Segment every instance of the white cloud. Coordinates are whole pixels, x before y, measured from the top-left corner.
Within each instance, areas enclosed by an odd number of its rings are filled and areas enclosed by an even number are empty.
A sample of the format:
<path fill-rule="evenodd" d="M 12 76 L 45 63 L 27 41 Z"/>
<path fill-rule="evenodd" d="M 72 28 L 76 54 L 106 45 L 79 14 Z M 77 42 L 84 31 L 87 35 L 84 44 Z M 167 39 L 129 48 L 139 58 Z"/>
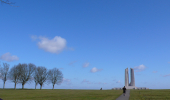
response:
<path fill-rule="evenodd" d="M 80 83 L 82 83 L 93 84 L 85 79 Z"/>
<path fill-rule="evenodd" d="M 89 66 L 89 62 L 85 63 L 84 64 L 83 66 L 84 68 Z"/>
<path fill-rule="evenodd" d="M 4 54 L 0 57 L 1 61 L 2 60 L 8 61 L 9 62 L 17 60 L 19 60 L 19 59 L 17 56 L 13 55 L 12 55 L 8 52 Z"/>
<path fill-rule="evenodd" d="M 70 79 L 66 79 L 64 77 L 62 82 L 68 84 L 66 85 L 70 85 L 71 84 L 71 80 Z"/>
<path fill-rule="evenodd" d="M 35 35 L 31 35 L 31 38 L 33 41 L 37 39 L 37 36 Z"/>
<path fill-rule="evenodd" d="M 115 83 L 120 83 L 120 80 L 119 80 Z"/>
<path fill-rule="evenodd" d="M 140 65 L 136 67 L 134 67 L 134 70 L 136 70 L 136 72 L 140 72 L 144 70 L 146 68 L 143 64 L 141 65 Z"/>
<path fill-rule="evenodd" d="M 49 40 L 48 38 L 44 37 L 40 37 L 38 38 L 42 41 L 38 42 L 39 49 L 40 48 L 48 52 L 55 53 L 57 54 L 61 52 L 61 50 L 62 52 L 65 47 L 66 49 L 66 40 L 65 39 L 58 36 L 55 36 L 53 39 Z"/>
<path fill-rule="evenodd" d="M 162 76 L 165 77 L 170 76 L 170 74 L 168 74 L 166 75 Z"/>
<path fill-rule="evenodd" d="M 157 73 L 157 71 L 153 71 L 153 73 Z"/>
<path fill-rule="evenodd" d="M 91 69 L 91 72 L 94 73 L 102 70 L 103 69 L 98 69 L 95 67 Z"/>
<path fill-rule="evenodd" d="M 71 80 L 63 78 L 63 82 L 70 82 Z"/>

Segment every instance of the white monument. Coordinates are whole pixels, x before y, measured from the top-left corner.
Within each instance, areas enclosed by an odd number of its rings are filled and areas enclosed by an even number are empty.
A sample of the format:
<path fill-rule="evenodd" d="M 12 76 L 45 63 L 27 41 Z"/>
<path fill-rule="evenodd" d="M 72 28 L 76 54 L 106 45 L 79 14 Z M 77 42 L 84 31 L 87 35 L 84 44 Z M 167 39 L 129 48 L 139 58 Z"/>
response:
<path fill-rule="evenodd" d="M 135 87 L 135 80 L 134 73 L 134 69 L 130 68 L 130 70 L 131 74 L 130 72 L 131 78 L 131 82 L 129 84 L 129 79 L 128 68 L 126 68 L 125 71 L 125 85 L 126 89 L 137 89 L 137 87 Z"/>
<path fill-rule="evenodd" d="M 128 68 L 126 68 L 125 71 L 125 88 L 128 89 L 148 89 L 150 88 L 142 87 L 137 87 L 135 86 L 135 82 L 134 69 L 130 68 L 130 84 L 129 81 L 129 77 Z M 114 90 L 119 90 L 123 88 L 124 87 L 119 87 L 115 88 L 111 88 Z"/>

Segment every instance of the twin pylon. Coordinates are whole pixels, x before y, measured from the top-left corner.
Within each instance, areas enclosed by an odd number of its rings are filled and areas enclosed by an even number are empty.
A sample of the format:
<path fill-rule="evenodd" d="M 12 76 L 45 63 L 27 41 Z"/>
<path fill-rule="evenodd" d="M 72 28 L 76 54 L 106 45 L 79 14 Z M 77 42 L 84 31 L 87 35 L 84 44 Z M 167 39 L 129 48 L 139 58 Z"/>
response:
<path fill-rule="evenodd" d="M 128 68 L 126 68 L 125 71 L 125 85 L 126 89 L 148 89 L 150 88 L 142 87 L 137 87 L 135 86 L 135 82 L 134 69 L 132 68 L 130 68 L 130 80 L 131 80 L 129 84 L 129 77 Z M 122 89 L 123 87 L 120 88 L 120 87 L 116 88 L 112 88 L 113 90 Z"/>
<path fill-rule="evenodd" d="M 131 79 L 130 77 L 131 81 L 129 84 L 129 79 L 128 68 L 126 68 L 125 71 L 125 87 L 127 88 L 131 88 L 129 87 L 134 88 L 135 86 L 135 80 L 134 73 L 134 69 L 130 68 L 130 73 Z"/>

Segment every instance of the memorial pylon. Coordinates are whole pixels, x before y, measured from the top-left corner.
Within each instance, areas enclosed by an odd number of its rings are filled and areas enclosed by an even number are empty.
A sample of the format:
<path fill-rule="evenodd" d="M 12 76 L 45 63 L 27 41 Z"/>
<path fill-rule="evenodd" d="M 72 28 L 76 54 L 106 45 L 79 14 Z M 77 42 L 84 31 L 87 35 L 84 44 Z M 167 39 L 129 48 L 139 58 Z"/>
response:
<path fill-rule="evenodd" d="M 134 69 L 130 68 L 130 74 L 131 80 L 129 85 L 129 77 L 128 68 L 126 68 L 125 71 L 125 85 L 126 89 L 136 89 L 138 87 L 135 87 L 135 80 L 134 73 Z"/>

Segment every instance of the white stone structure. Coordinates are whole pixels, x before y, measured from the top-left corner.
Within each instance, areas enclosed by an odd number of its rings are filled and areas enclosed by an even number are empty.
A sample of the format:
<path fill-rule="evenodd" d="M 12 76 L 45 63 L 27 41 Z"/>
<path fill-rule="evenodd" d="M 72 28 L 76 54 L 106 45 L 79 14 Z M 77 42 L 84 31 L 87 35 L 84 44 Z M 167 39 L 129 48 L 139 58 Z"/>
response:
<path fill-rule="evenodd" d="M 126 89 L 148 89 L 150 88 L 142 87 L 137 87 L 135 86 L 135 82 L 134 69 L 130 68 L 130 75 L 131 79 L 130 77 L 130 84 L 129 81 L 129 77 L 128 68 L 126 68 L 125 71 L 125 85 Z M 123 88 L 124 87 L 119 87 L 115 88 L 111 88 L 114 90 L 119 90 Z"/>
<path fill-rule="evenodd" d="M 130 73 L 131 71 L 130 76 L 131 74 L 130 78 L 131 76 L 131 82 L 129 84 L 129 77 L 128 68 L 126 68 L 125 71 L 125 85 L 126 89 L 137 89 L 137 87 L 135 87 L 135 80 L 134 73 L 134 69 L 130 68 Z"/>
<path fill-rule="evenodd" d="M 135 82 L 134 69 L 130 68 L 130 74 L 131 80 L 129 84 L 129 79 L 128 68 L 126 68 L 125 71 L 125 85 L 126 89 L 148 89 L 150 88 L 142 87 L 137 87 L 135 86 Z"/>

